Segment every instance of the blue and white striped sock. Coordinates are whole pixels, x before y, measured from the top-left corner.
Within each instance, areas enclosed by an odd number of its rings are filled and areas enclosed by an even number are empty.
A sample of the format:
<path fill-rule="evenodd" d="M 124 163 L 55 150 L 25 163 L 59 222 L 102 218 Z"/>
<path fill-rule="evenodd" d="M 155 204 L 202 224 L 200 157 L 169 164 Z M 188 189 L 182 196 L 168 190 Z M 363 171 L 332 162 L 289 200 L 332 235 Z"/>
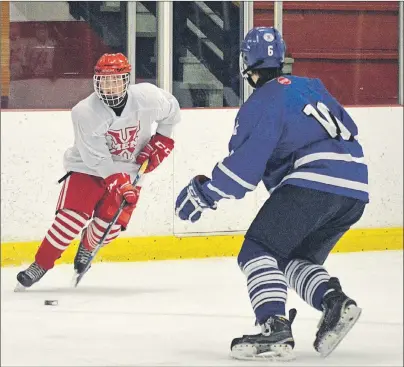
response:
<path fill-rule="evenodd" d="M 327 286 L 330 276 L 323 266 L 311 263 L 310 261 L 297 259 L 292 259 L 286 267 L 285 272 L 286 279 L 290 288 L 294 289 L 301 298 L 310 305 L 321 311 L 323 310 L 321 305 L 323 297 L 328 290 Z"/>
<path fill-rule="evenodd" d="M 287 296 L 287 286 L 285 276 L 278 268 L 276 259 L 267 255 L 263 255 L 254 258 L 248 261 L 244 264 L 240 264 L 241 269 L 247 278 L 247 286 L 251 303 L 259 324 L 263 324 L 270 316 L 277 315 L 285 315 L 285 307 Z"/>

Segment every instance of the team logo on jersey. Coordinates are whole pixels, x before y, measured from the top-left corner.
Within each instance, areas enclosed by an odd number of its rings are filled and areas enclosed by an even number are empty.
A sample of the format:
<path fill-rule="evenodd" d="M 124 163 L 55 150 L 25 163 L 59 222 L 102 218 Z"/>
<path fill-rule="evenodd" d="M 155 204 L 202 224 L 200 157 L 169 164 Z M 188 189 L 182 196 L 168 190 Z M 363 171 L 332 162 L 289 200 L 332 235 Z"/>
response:
<path fill-rule="evenodd" d="M 109 130 L 106 137 L 109 149 L 111 154 L 120 156 L 124 158 L 132 161 L 135 157 L 134 153 L 138 138 L 138 133 L 140 128 L 139 125 L 134 127 L 128 127 L 124 129 L 116 130 Z"/>
<path fill-rule="evenodd" d="M 274 35 L 271 33 L 265 33 L 263 36 L 264 40 L 266 40 L 268 42 L 272 42 L 274 39 Z"/>
<path fill-rule="evenodd" d="M 285 77 L 278 77 L 277 79 L 278 83 L 282 84 L 283 85 L 289 85 L 291 84 L 291 80 Z"/>

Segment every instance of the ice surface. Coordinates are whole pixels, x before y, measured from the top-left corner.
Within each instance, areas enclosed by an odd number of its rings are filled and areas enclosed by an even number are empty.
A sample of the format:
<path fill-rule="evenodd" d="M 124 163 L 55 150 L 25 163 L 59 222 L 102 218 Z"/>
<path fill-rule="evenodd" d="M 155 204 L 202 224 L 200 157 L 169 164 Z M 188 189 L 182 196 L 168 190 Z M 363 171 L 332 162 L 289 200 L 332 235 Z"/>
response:
<path fill-rule="evenodd" d="M 45 275 L 41 282 L 22 293 L 14 293 L 16 273 L 22 268 L 1 268 L 1 366 L 247 366 L 282 365 L 282 363 L 237 361 L 229 358 L 229 347 L 232 339 L 243 334 L 258 332 L 247 294 L 244 276 L 238 268 L 235 257 L 209 259 L 127 263 L 95 263 L 76 289 L 69 284 L 74 271 L 72 265 L 59 265 Z M 403 366 L 403 260 L 402 251 L 343 254 L 332 254 L 325 264 L 331 274 L 339 277 L 345 292 L 356 300 L 363 309 L 362 317 L 339 347 L 325 360 L 318 356 L 312 346 L 320 313 L 312 309 L 291 292 L 288 301 L 288 307 L 297 307 L 298 313 L 293 328 L 296 344 L 295 350 L 297 359 L 286 366 Z M 44 306 L 44 300 L 58 300 L 58 306 Z"/>

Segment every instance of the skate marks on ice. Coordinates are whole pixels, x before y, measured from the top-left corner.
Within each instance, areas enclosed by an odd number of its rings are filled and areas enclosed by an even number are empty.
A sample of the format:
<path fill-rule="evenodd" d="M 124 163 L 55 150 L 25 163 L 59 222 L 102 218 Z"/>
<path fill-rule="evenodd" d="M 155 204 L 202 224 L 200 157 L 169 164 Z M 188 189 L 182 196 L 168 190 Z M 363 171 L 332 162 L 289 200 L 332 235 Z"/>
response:
<path fill-rule="evenodd" d="M 64 366 L 68 365 L 97 366 L 261 366 L 265 365 L 312 366 L 363 366 L 402 365 L 403 352 L 402 319 L 402 255 L 399 251 L 382 253 L 368 253 L 333 255 L 328 261 L 329 268 L 338 274 L 348 294 L 352 294 L 363 309 L 361 318 L 333 353 L 325 359 L 321 358 L 312 346 L 320 313 L 310 309 L 291 292 L 287 307 L 297 307 L 298 313 L 293 328 L 296 345 L 295 350 L 296 360 L 285 363 L 278 362 L 240 361 L 230 358 L 230 343 L 233 338 L 244 334 L 257 332 L 246 293 L 245 282 L 234 258 L 121 264 L 109 264 L 95 263 L 78 289 L 70 286 L 72 265 L 60 265 L 47 274 L 39 283 L 22 293 L 14 293 L 15 277 L 20 268 L 2 268 L 1 288 L 2 315 L 1 364 L 9 366 Z M 45 299 L 58 300 L 58 306 L 44 306 Z M 386 269 L 386 273 L 380 276 L 380 268 Z M 364 281 L 370 285 L 364 288 Z"/>

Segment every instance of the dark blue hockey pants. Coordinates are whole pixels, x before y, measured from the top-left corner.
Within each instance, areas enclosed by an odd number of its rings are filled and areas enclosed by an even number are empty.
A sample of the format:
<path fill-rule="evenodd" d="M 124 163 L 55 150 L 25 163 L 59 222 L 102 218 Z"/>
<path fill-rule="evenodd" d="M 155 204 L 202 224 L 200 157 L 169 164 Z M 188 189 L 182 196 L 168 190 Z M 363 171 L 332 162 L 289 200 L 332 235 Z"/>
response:
<path fill-rule="evenodd" d="M 321 191 L 290 185 L 284 185 L 276 190 L 263 205 L 247 232 L 245 236 L 245 240 L 239 255 L 239 261 L 254 258 L 254 253 L 260 254 L 264 251 L 273 256 L 278 262 L 279 269 L 283 271 L 290 259 L 306 259 L 315 264 L 322 265 L 338 241 L 352 225 L 360 219 L 367 203 L 356 199 Z"/>

